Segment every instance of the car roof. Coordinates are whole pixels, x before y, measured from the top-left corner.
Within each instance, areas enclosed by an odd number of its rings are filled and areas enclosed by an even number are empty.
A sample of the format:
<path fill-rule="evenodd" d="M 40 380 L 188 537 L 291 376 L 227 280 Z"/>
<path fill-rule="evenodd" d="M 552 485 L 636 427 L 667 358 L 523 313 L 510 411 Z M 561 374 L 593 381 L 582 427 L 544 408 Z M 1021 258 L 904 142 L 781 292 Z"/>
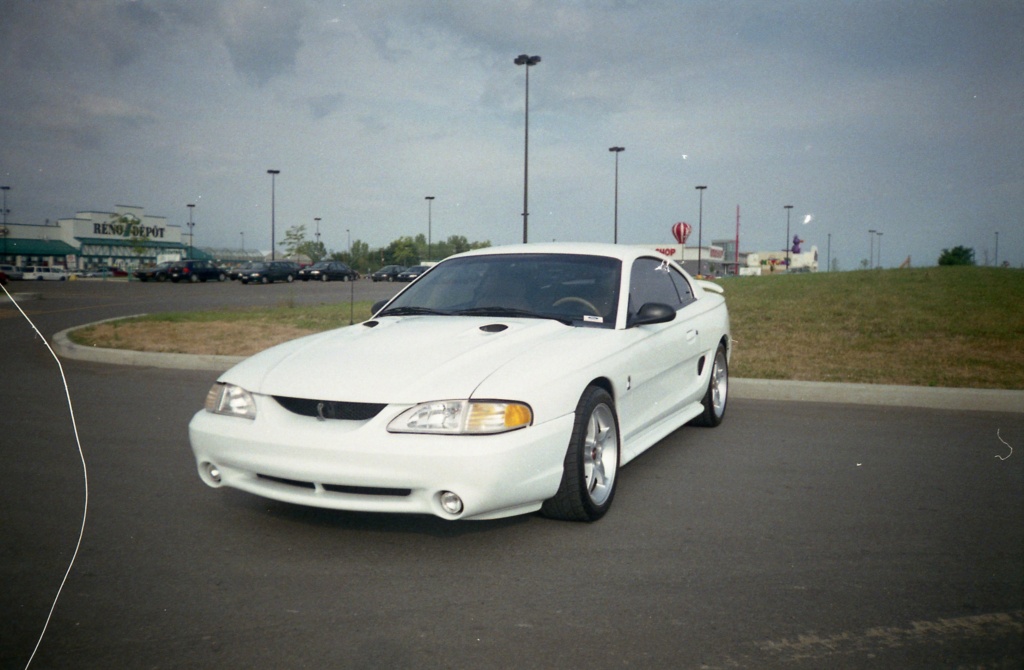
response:
<path fill-rule="evenodd" d="M 564 254 L 602 256 L 616 258 L 627 263 L 641 257 L 667 258 L 649 247 L 617 244 L 582 242 L 555 242 L 551 243 L 525 244 L 481 248 L 458 254 L 450 258 L 486 255 L 534 254 Z"/>

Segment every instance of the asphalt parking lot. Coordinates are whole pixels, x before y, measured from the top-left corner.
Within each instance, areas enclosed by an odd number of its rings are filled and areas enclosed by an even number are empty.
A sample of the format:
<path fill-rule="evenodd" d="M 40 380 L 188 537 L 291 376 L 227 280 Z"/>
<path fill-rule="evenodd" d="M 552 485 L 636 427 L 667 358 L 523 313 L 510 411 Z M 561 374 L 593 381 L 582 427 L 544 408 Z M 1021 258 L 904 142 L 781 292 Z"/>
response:
<path fill-rule="evenodd" d="M 736 399 L 718 430 L 683 428 L 622 470 L 615 506 L 606 518 L 593 525 L 558 523 L 534 515 L 490 522 L 451 523 L 432 518 L 345 513 L 297 507 L 201 485 L 187 445 L 186 427 L 217 373 L 62 361 L 65 378 L 37 335 L 10 306 L 0 307 L 0 412 L 0 612 L 0 667 L 26 666 L 76 546 L 88 481 L 88 506 L 83 543 L 31 667 L 506 668 L 584 666 L 599 668 L 1020 668 L 1024 662 L 1024 414 Z M 191 285 L 85 282 L 13 288 L 40 294 L 22 305 L 46 338 L 69 326 L 125 314 L 258 303 L 271 304 L 381 299 L 399 287 L 363 281 L 355 284 Z M 76 425 L 87 468 L 87 480 L 76 447 Z"/>

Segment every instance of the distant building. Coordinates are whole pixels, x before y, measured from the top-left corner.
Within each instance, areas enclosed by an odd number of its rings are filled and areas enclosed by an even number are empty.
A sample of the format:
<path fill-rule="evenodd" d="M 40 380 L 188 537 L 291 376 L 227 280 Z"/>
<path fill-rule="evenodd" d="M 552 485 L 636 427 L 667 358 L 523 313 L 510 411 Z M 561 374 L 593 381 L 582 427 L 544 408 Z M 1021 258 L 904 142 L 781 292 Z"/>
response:
<path fill-rule="evenodd" d="M 165 217 L 146 215 L 141 207 L 117 205 L 113 212 L 82 211 L 70 218 L 60 219 L 54 224 L 43 225 L 8 223 L 0 231 L 0 256 L 4 263 L 21 266 L 35 265 L 66 268 L 72 270 L 111 266 L 123 268 L 166 260 L 176 260 L 188 256 L 190 245 L 183 243 L 181 227 L 168 224 Z"/>

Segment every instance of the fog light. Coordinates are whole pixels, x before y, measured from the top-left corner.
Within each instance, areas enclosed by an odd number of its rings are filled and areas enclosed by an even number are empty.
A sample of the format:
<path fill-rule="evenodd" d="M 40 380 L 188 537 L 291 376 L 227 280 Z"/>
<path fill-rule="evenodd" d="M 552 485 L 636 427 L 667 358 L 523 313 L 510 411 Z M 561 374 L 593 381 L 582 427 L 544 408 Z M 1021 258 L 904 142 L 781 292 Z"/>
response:
<path fill-rule="evenodd" d="M 220 470 L 213 464 L 208 462 L 202 464 L 201 471 L 207 483 L 212 486 L 217 486 L 221 484 L 221 479 L 222 479 Z"/>
<path fill-rule="evenodd" d="M 455 493 L 448 491 L 443 491 L 440 495 L 440 502 L 444 510 L 448 513 L 454 515 L 460 514 L 463 509 L 463 503 L 460 497 Z"/>

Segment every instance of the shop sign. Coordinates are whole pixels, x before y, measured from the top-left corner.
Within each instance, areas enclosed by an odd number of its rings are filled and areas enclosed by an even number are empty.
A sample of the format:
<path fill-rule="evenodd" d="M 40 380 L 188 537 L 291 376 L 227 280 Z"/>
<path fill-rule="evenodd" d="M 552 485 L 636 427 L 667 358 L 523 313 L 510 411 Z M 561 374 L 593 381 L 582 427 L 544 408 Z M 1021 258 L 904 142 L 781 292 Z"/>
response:
<path fill-rule="evenodd" d="M 126 224 L 118 222 L 116 223 L 93 223 L 93 235 L 125 237 L 164 238 L 165 228 L 158 226 L 147 226 L 139 224 Z"/>

